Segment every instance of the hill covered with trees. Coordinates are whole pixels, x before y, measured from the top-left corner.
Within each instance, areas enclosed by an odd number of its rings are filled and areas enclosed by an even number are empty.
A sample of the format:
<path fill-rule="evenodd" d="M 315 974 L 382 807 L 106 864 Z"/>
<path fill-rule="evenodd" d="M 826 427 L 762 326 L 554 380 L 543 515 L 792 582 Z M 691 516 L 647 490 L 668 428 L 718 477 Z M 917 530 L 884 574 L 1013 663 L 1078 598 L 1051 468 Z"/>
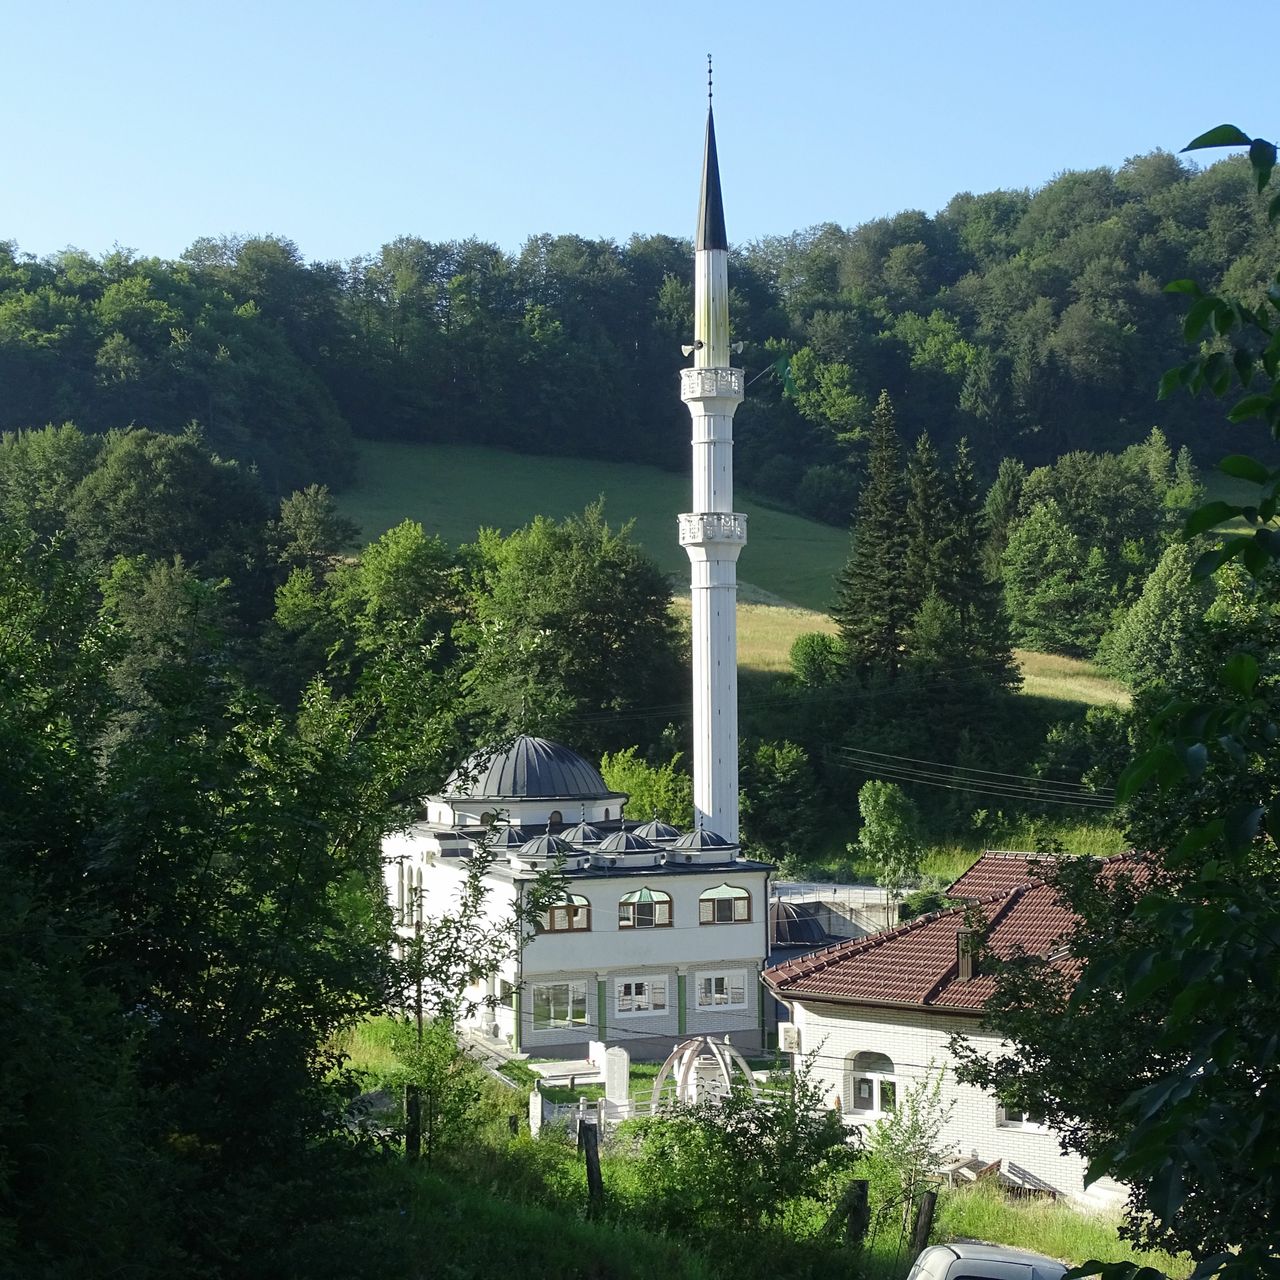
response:
<path fill-rule="evenodd" d="M 137 423 L 174 433 L 197 421 L 214 451 L 255 466 L 276 495 L 311 481 L 340 486 L 350 477 L 352 437 L 497 445 L 511 450 L 684 466 L 689 426 L 673 381 L 691 315 L 691 244 L 665 235 L 635 235 L 625 244 L 537 234 L 515 255 L 475 240 L 434 244 L 408 235 L 346 263 L 307 263 L 293 243 L 276 237 L 198 239 L 176 263 L 117 251 L 98 259 L 72 249 L 43 261 L 0 247 L 0 430 L 71 420 L 93 432 Z M 1201 171 L 1162 151 L 1107 169 L 1064 173 L 1038 190 L 959 194 L 934 216 L 910 210 L 847 229 L 833 223 L 739 247 L 735 254 L 733 316 L 752 386 L 738 420 L 738 478 L 763 496 L 839 526 L 847 524 L 860 477 L 871 408 L 881 389 L 892 395 L 904 439 L 928 429 L 939 448 L 967 435 L 983 481 L 1006 454 L 1034 466 L 1073 449 L 1120 451 L 1160 424 L 1175 451 L 1213 421 L 1213 404 L 1183 397 L 1153 406 L 1153 387 L 1182 353 L 1177 304 L 1161 291 L 1164 281 L 1184 275 L 1244 297 L 1262 296 L 1278 237 L 1251 199 L 1248 163 L 1228 160 Z"/>

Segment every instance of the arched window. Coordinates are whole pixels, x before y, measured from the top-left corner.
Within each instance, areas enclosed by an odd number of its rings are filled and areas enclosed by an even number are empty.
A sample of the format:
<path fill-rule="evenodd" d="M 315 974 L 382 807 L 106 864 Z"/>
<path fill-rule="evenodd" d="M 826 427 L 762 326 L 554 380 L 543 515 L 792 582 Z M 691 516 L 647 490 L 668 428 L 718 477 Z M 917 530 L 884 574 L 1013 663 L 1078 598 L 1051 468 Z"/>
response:
<path fill-rule="evenodd" d="M 406 882 L 407 872 L 403 860 L 397 863 L 397 892 L 396 907 L 398 923 L 403 923 L 405 917 L 406 897 Z"/>
<path fill-rule="evenodd" d="M 548 817 L 548 830 L 553 827 L 558 827 L 563 825 L 563 819 L 562 812 L 558 810 L 552 810 Z"/>
<path fill-rule="evenodd" d="M 703 892 L 699 898 L 699 925 L 726 924 L 751 921 L 751 902 L 749 890 L 726 883 Z"/>
<path fill-rule="evenodd" d="M 425 918 L 423 886 L 423 871 L 420 866 L 414 874 L 415 887 L 414 892 L 413 917 L 416 923 L 423 923 Z"/>
<path fill-rule="evenodd" d="M 604 810 L 603 821 L 608 822 L 611 818 L 611 811 L 607 806 Z"/>
<path fill-rule="evenodd" d="M 579 895 L 567 894 L 562 902 L 551 906 L 540 922 L 540 927 L 547 932 L 572 932 L 591 931 L 591 910 L 589 900 Z"/>
<path fill-rule="evenodd" d="M 894 1064 L 888 1056 L 882 1053 L 865 1051 L 850 1055 L 845 1059 L 843 1112 L 861 1118 L 878 1116 L 895 1111 L 898 1082 L 894 1076 Z"/>
<path fill-rule="evenodd" d="M 645 887 L 622 896 L 619 903 L 618 929 L 636 928 L 669 927 L 672 923 L 672 901 L 670 895 L 661 891 L 653 891 Z"/>

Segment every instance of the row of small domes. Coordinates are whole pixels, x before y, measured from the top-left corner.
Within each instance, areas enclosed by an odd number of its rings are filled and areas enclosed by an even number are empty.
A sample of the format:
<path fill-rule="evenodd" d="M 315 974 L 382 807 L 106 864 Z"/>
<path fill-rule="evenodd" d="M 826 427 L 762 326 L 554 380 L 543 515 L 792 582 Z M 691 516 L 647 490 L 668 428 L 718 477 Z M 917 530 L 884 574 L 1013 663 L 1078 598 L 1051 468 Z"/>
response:
<path fill-rule="evenodd" d="M 704 828 L 681 834 L 677 829 L 656 819 L 633 830 L 622 829 L 606 835 L 593 825 L 583 821 L 557 835 L 545 834 L 530 838 L 521 828 L 508 826 L 499 830 L 494 841 L 496 847 L 519 852 L 526 857 L 553 858 L 575 852 L 574 847 L 592 846 L 592 851 L 604 854 L 655 853 L 667 848 L 692 851 L 731 848 L 730 843 L 723 837 Z"/>

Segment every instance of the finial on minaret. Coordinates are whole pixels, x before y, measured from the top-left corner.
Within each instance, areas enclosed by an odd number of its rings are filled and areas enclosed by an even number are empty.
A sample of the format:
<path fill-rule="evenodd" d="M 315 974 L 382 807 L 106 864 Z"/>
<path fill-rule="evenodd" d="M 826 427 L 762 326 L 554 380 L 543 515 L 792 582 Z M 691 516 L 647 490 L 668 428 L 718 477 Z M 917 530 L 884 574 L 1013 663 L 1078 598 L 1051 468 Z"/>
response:
<path fill-rule="evenodd" d="M 712 100 L 712 55 L 708 52 L 707 59 L 707 70 L 708 96 L 709 106 Z"/>

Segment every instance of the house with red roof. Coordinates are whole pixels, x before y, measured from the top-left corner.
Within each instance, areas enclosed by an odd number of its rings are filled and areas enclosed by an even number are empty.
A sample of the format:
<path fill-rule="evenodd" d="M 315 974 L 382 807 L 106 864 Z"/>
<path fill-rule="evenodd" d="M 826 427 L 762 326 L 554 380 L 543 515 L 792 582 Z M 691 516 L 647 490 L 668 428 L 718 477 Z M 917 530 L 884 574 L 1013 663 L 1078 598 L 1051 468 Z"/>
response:
<path fill-rule="evenodd" d="M 770 967 L 762 975 L 767 988 L 789 1011 L 794 1030 L 785 1035 L 796 1055 L 810 1058 L 814 1077 L 850 1125 L 868 1125 L 896 1108 L 908 1088 L 923 1077 L 941 1077 L 941 1102 L 951 1110 L 942 1138 L 953 1148 L 956 1168 L 964 1165 L 1026 1188 L 1077 1197 L 1084 1194 L 1085 1160 L 1062 1152 L 1057 1135 L 1033 1112 L 1008 1109 L 992 1094 L 955 1080 L 950 1040 L 958 1033 L 986 1054 L 1005 1051 L 1000 1037 L 982 1027 L 984 1008 L 996 988 L 993 973 L 984 971 L 981 956 L 1053 955 L 1063 949 L 1076 920 L 1044 878 L 1046 856 L 987 852 L 947 890 L 960 904 L 867 937 L 846 941 Z M 1104 860 L 1102 874 L 1143 871 L 1134 854 Z M 1090 1200 L 1121 1198 L 1124 1189 L 1113 1183 L 1091 1187 Z"/>

